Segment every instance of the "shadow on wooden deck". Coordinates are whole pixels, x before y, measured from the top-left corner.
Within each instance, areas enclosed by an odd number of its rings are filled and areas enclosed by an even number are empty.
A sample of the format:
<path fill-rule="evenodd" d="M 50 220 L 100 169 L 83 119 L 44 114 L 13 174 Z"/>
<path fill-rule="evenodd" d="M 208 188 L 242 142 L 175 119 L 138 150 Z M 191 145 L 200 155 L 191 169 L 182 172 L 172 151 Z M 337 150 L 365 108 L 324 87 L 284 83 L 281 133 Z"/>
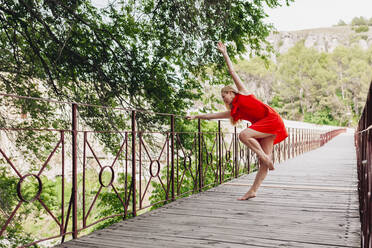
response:
<path fill-rule="evenodd" d="M 322 147 L 276 165 L 276 170 L 269 173 L 256 198 L 245 201 L 236 201 L 238 197 L 245 193 L 254 179 L 255 174 L 246 175 L 202 193 L 178 200 L 158 209 L 135 218 L 117 223 L 107 228 L 57 246 L 69 248 L 82 247 L 105 247 L 109 248 L 118 247 L 360 247 L 360 224 L 358 206 L 356 164 L 356 157 L 352 135 L 342 134 Z"/>

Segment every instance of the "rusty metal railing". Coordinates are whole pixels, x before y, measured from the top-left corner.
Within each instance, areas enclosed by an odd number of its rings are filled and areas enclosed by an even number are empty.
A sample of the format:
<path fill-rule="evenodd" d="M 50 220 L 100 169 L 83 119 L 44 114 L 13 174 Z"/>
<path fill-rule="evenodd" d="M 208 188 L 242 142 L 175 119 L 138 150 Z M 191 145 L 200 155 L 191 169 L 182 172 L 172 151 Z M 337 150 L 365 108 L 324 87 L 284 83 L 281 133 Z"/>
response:
<path fill-rule="evenodd" d="M 361 222 L 361 247 L 372 247 L 372 237 L 371 233 L 372 227 L 372 210 L 371 203 L 372 181 L 372 98 L 372 82 L 367 97 L 366 105 L 365 106 L 358 124 L 358 128 L 355 134 L 355 141 L 357 156 L 358 185 L 360 218 Z"/>
<path fill-rule="evenodd" d="M 10 175 L 18 179 L 17 187 L 9 190 L 14 191 L 18 197 L 16 205 L 5 218 L 5 222 L 0 224 L 0 236 L 5 235 L 16 214 L 24 208 L 31 208 L 35 203 L 45 219 L 54 225 L 54 234 L 47 236 L 35 236 L 34 241 L 20 246 L 27 247 L 45 241 L 62 238 L 62 243 L 66 237 L 77 238 L 79 234 L 85 234 L 98 224 L 114 218 L 124 219 L 135 216 L 154 206 L 176 200 L 177 198 L 204 190 L 253 171 L 259 166 L 257 156 L 238 140 L 239 127 L 233 128 L 233 132 L 228 131 L 228 123 L 220 120 L 215 122 L 213 130 L 203 130 L 203 121 L 198 120 L 193 131 L 178 130 L 178 123 L 185 121 L 183 117 L 171 114 L 145 112 L 149 115 L 161 115 L 169 119 L 169 125 L 164 131 L 152 130 L 142 130 L 137 121 L 137 115 L 143 111 L 114 108 L 112 110 L 124 112 L 130 126 L 130 130 L 91 130 L 79 116 L 79 111 L 87 111 L 83 108 L 108 108 L 104 106 L 57 101 L 1 94 L 5 97 L 34 101 L 46 101 L 68 107 L 68 120 L 70 128 L 59 128 L 41 127 L 37 128 L 21 127 L 14 128 L 6 127 L 0 128 L 0 153 L 4 160 L 0 160 L 0 167 L 7 168 Z M 327 131 L 293 128 L 287 128 L 289 138 L 275 146 L 273 156 L 274 162 L 279 163 L 323 145 L 345 129 Z M 37 161 L 37 166 L 19 166 L 28 161 L 26 152 L 8 142 L 5 145 L 3 137 L 13 136 L 19 132 L 46 133 L 52 136 L 51 142 L 40 149 L 44 154 L 43 159 L 36 155 L 33 161 Z M 44 186 L 46 178 L 51 178 L 47 183 L 59 181 L 57 202 L 47 201 L 43 194 L 48 194 Z M 117 141 L 114 150 L 109 151 L 99 141 L 99 135 L 111 136 Z M 98 206 L 108 199 L 119 206 L 120 211 L 115 213 L 106 213 Z M 31 197 L 26 197 L 22 186 L 26 180 L 34 179 L 34 185 L 37 189 Z M 53 170 L 53 175 L 47 174 Z"/>

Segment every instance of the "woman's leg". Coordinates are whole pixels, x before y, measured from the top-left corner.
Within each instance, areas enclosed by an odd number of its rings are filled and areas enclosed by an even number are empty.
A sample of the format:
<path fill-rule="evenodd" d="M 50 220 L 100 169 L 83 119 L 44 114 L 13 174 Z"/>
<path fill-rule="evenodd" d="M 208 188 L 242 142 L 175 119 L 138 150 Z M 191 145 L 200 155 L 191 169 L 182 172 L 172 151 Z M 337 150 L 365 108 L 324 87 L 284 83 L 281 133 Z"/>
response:
<path fill-rule="evenodd" d="M 262 162 L 262 164 L 266 165 L 269 169 L 269 170 L 273 170 L 274 168 L 273 163 L 271 157 L 266 154 L 261 145 L 256 139 L 260 139 L 270 137 L 276 137 L 272 134 L 271 134 L 259 132 L 249 128 L 245 128 L 239 135 L 239 139 L 247 146 L 257 154 L 259 158 Z"/>
<path fill-rule="evenodd" d="M 260 161 L 260 165 L 253 184 L 247 193 L 243 196 L 237 199 L 240 200 L 247 200 L 255 197 L 259 187 L 267 175 L 268 171 L 268 166 L 262 163 L 261 164 L 261 159 Z M 268 136 L 270 137 L 266 137 L 259 140 L 259 144 L 260 144 L 264 152 L 271 158 L 273 149 L 273 144 L 275 137 L 276 136 Z"/>

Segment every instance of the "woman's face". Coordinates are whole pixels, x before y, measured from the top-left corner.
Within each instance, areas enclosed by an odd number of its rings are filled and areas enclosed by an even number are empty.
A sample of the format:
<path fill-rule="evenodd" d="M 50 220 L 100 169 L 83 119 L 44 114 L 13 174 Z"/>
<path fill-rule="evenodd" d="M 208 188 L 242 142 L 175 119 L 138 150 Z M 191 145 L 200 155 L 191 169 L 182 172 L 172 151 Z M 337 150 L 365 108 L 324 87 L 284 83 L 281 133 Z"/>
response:
<path fill-rule="evenodd" d="M 227 104 L 231 104 L 235 96 L 235 93 L 231 91 L 227 92 L 222 92 L 221 94 L 222 98 L 226 105 Z"/>

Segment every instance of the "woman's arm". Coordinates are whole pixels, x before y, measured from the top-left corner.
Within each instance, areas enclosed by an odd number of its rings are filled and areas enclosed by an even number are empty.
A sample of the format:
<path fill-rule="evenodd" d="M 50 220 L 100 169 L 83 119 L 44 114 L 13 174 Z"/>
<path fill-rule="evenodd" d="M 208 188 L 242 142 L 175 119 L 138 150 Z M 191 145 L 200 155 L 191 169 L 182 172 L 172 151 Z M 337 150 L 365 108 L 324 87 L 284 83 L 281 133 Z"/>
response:
<path fill-rule="evenodd" d="M 239 92 L 243 94 L 248 94 L 248 92 L 246 88 L 244 86 L 242 82 L 237 74 L 234 69 L 232 65 L 232 63 L 227 52 L 226 46 L 221 42 L 218 42 L 218 46 L 217 44 L 218 49 L 222 54 L 223 55 L 229 70 L 230 75 L 231 75 L 234 82 Z"/>
<path fill-rule="evenodd" d="M 208 120 L 213 119 L 226 119 L 230 118 L 230 111 L 224 111 L 226 112 L 215 113 L 211 113 L 198 115 L 190 116 L 186 116 L 186 119 L 192 120 L 195 119 L 204 119 Z"/>

